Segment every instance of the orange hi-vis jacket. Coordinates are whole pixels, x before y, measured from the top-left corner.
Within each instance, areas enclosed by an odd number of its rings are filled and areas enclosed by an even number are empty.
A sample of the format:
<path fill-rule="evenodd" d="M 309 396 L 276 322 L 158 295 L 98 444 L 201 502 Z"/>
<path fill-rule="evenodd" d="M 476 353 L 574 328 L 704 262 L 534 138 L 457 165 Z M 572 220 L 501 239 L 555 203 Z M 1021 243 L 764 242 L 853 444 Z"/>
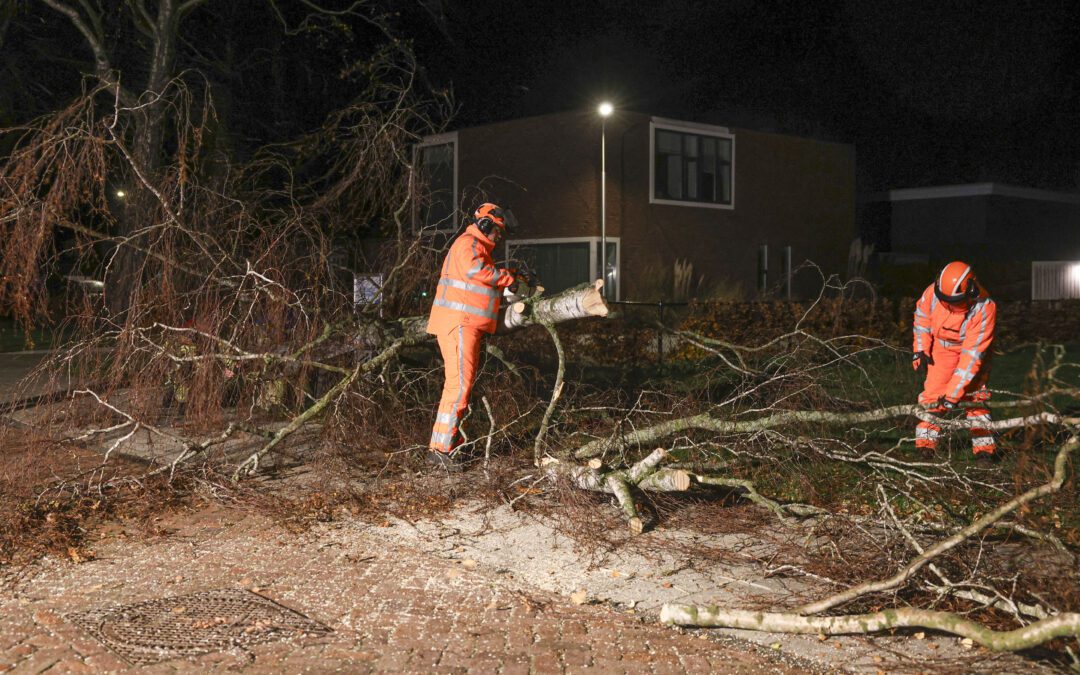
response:
<path fill-rule="evenodd" d="M 427 327 L 428 334 L 445 335 L 458 326 L 469 326 L 490 333 L 495 332 L 500 304 L 501 291 L 513 283 L 514 277 L 508 270 L 496 268 L 492 259 L 493 241 L 487 237 L 474 225 L 470 225 L 452 244 L 443 264 Z"/>
<path fill-rule="evenodd" d="M 941 302 L 934 293 L 934 284 L 926 288 L 916 305 L 913 329 L 913 351 L 926 353 L 942 365 L 957 362 L 949 378 L 940 378 L 942 386 L 934 387 L 935 391 L 924 391 L 924 403 L 942 396 L 953 402 L 961 401 L 972 384 L 986 379 L 982 375 L 994 337 L 996 318 L 996 305 L 985 290 L 980 287 L 978 296 L 966 308 Z"/>

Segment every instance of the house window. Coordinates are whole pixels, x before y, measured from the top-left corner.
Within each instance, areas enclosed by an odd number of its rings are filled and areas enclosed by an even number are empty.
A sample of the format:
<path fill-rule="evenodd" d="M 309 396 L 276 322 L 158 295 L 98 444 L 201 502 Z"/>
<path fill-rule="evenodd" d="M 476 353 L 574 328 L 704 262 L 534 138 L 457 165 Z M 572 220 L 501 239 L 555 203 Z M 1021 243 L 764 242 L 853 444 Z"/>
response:
<path fill-rule="evenodd" d="M 417 225 L 423 229 L 454 230 L 458 224 L 456 203 L 457 187 L 457 141 L 456 134 L 446 134 L 427 138 L 417 147 L 416 156 L 418 171 Z"/>
<path fill-rule="evenodd" d="M 734 137 L 717 127 L 715 131 L 674 125 L 664 125 L 654 122 L 652 126 L 652 190 L 650 201 L 654 203 L 705 206 L 715 208 L 733 208 L 733 179 Z"/>
<path fill-rule="evenodd" d="M 508 265 L 512 267 L 516 261 L 524 262 L 534 273 L 545 290 L 545 294 L 553 294 L 587 282 L 591 282 L 601 277 L 600 238 L 567 238 L 555 239 L 513 240 L 506 243 Z M 608 271 L 605 282 L 609 299 L 618 299 L 619 242 L 617 238 L 608 237 L 607 242 L 607 255 Z"/>

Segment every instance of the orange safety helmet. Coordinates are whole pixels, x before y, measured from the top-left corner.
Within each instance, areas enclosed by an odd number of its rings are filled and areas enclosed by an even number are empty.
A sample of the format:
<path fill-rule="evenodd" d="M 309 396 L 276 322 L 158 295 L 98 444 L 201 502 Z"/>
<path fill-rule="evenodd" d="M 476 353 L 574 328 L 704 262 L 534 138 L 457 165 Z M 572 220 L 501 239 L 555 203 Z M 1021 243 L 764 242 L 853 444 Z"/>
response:
<path fill-rule="evenodd" d="M 474 212 L 474 221 L 477 226 L 486 236 L 490 236 L 495 226 L 506 232 L 513 233 L 518 223 L 509 209 L 504 209 L 492 203 L 484 203 Z"/>
<path fill-rule="evenodd" d="M 979 296 L 979 285 L 973 273 L 970 265 L 960 261 L 954 261 L 945 266 L 935 282 L 934 291 L 936 296 L 940 301 L 951 304 L 961 304 L 973 300 Z"/>

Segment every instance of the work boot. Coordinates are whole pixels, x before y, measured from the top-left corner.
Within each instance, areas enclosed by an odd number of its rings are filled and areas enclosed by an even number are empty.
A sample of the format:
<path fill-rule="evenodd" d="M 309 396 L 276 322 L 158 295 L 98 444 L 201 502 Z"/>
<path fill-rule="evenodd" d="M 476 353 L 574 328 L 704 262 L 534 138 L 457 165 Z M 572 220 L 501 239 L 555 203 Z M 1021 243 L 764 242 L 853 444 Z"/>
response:
<path fill-rule="evenodd" d="M 451 474 L 461 473 L 463 469 L 462 457 L 460 452 L 445 453 L 428 449 L 425 454 L 425 460 L 428 465 L 444 471 Z"/>
<path fill-rule="evenodd" d="M 1000 459 L 996 452 L 990 452 L 982 451 L 974 454 L 974 462 L 978 465 L 985 467 L 988 467 L 998 463 Z"/>

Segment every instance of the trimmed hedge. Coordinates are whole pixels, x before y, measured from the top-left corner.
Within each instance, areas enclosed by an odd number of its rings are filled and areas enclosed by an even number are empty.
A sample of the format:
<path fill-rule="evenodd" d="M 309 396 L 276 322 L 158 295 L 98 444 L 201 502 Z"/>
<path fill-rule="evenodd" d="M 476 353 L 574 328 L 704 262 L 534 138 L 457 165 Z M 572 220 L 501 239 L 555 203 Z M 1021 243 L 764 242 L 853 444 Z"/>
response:
<path fill-rule="evenodd" d="M 806 332 L 825 338 L 856 335 L 883 340 L 905 351 L 910 349 L 912 316 L 915 302 L 913 298 L 900 301 L 830 298 L 813 305 L 808 302 L 763 301 L 753 302 L 718 301 L 695 304 L 665 318 L 667 326 L 747 346 L 761 345 L 792 330 L 798 323 Z M 658 357 L 657 349 L 656 308 L 644 305 L 610 319 L 588 319 L 559 325 L 559 332 L 570 361 L 623 367 L 655 362 Z M 999 302 L 996 347 L 1000 350 L 1031 342 L 1058 343 L 1080 343 L 1080 301 L 1040 302 Z M 551 362 L 555 356 L 549 336 L 541 327 L 534 327 L 507 335 L 497 336 L 494 341 L 515 361 L 521 363 Z M 705 356 L 704 351 L 669 337 L 665 341 L 665 358 L 697 360 Z"/>
<path fill-rule="evenodd" d="M 749 302 L 711 302 L 696 306 L 682 323 L 681 329 L 748 346 L 760 344 L 792 330 L 800 320 L 803 330 L 821 337 L 856 335 L 885 340 L 905 349 L 910 344 L 915 298 L 905 299 L 899 302 L 888 300 L 848 300 L 833 298 L 821 300 L 816 306 L 810 303 L 773 301 Z M 1051 302 L 1017 301 L 998 303 L 996 342 L 999 348 L 1034 342 L 1055 343 L 1071 343 L 1080 340 L 1080 300 Z"/>

